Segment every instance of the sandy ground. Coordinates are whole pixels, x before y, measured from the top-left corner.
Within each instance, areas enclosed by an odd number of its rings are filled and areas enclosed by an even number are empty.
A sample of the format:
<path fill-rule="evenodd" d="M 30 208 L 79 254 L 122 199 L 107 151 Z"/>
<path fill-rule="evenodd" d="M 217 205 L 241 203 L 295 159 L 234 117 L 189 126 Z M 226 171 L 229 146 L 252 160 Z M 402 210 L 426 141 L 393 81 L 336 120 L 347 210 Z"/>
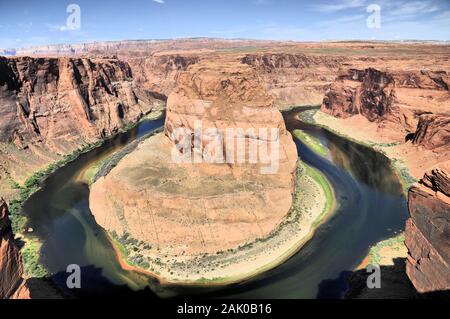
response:
<path fill-rule="evenodd" d="M 324 215 L 326 197 L 323 190 L 317 182 L 304 171 L 304 164 L 300 163 L 296 191 L 297 197 L 293 206 L 299 207 L 291 210 L 283 223 L 267 237 L 244 246 L 219 256 L 206 256 L 199 260 L 194 261 L 197 269 L 201 269 L 200 273 L 184 272 L 175 272 L 169 269 L 161 269 L 161 275 L 171 281 L 181 281 L 188 282 L 197 281 L 197 283 L 226 284 L 241 281 L 257 275 L 281 264 L 298 251 L 313 236 L 314 230 L 328 218 L 334 210 L 334 207 Z M 202 263 L 209 260 L 218 266 L 214 269 L 202 268 Z"/>

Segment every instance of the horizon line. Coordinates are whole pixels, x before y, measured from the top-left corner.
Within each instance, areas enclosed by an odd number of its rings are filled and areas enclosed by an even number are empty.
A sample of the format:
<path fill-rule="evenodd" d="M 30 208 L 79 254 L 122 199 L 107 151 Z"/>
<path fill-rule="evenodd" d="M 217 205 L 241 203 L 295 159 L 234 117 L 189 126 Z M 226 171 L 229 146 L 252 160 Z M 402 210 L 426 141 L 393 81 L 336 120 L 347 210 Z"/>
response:
<path fill-rule="evenodd" d="M 351 39 L 336 39 L 314 40 L 287 40 L 266 39 L 244 38 L 228 38 L 212 37 L 195 36 L 191 37 L 161 38 L 128 39 L 114 40 L 95 40 L 90 42 L 72 43 L 60 43 L 48 44 L 34 45 L 17 48 L 13 47 L 1 47 L 0 50 L 12 50 L 16 51 L 25 50 L 30 50 L 45 46 L 51 47 L 64 46 L 77 46 L 90 45 L 100 43 L 130 42 L 140 42 L 152 41 L 159 42 L 177 41 L 190 40 L 201 40 L 230 41 L 254 41 L 259 42 L 298 43 L 316 43 L 349 42 L 363 42 L 367 43 L 374 42 L 390 42 L 394 43 L 403 42 L 422 42 L 445 43 L 450 42 L 450 40 L 424 39 Z"/>

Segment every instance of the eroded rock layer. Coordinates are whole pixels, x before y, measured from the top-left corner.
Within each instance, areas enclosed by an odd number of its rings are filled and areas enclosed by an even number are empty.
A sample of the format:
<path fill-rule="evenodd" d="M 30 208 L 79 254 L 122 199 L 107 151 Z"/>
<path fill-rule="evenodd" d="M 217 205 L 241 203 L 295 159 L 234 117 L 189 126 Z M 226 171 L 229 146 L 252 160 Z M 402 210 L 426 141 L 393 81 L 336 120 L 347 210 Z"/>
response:
<path fill-rule="evenodd" d="M 446 290 L 450 290 L 450 160 L 440 165 L 431 171 L 426 173 L 423 179 L 418 183 L 411 187 L 409 191 L 408 202 L 411 217 L 407 222 L 405 243 L 409 251 L 407 261 L 407 272 L 408 276 L 418 291 L 422 293 L 429 292 Z"/>
<path fill-rule="evenodd" d="M 152 109 L 155 100 L 151 94 L 137 89 L 133 86 L 131 70 L 128 64 L 115 59 L 27 58 L 0 58 L 0 97 L 1 101 L 0 142 L 13 142 L 22 148 L 31 143 L 42 142 L 56 150 L 61 150 L 73 144 L 80 145 L 80 140 L 97 138 L 115 132 L 127 122 L 135 120 Z"/>
<path fill-rule="evenodd" d="M 21 257 L 18 249 L 14 241 L 14 238 L 11 227 L 11 223 L 8 216 L 8 208 L 6 202 L 0 197 L 0 299 L 17 298 L 23 299 L 25 298 L 29 298 L 29 293 L 24 280 L 22 276 L 23 272 Z"/>
<path fill-rule="evenodd" d="M 258 74 L 261 78 L 265 87 L 274 98 L 275 105 L 280 108 L 299 105 L 317 105 L 322 103 L 323 96 L 329 86 L 333 81 L 338 70 L 346 59 L 342 57 L 318 56 L 308 56 L 304 54 L 270 53 L 264 53 L 262 54 L 249 54 L 240 59 L 244 63 L 253 66 Z"/>
<path fill-rule="evenodd" d="M 439 114 L 444 114 L 449 111 L 442 107 L 442 103 L 449 100 L 449 75 L 444 71 L 385 71 L 372 68 L 362 70 L 351 69 L 342 73 L 331 86 L 324 98 L 321 110 L 336 117 L 345 118 L 360 114 L 373 122 L 382 122 L 383 126 L 392 126 L 396 129 L 405 133 L 415 131 L 419 116 L 425 112 Z"/>
<path fill-rule="evenodd" d="M 92 187 L 90 195 L 90 205 L 97 222 L 105 228 L 132 239 L 146 244 L 140 246 L 143 256 L 165 260 L 191 258 L 200 254 L 224 251 L 266 236 L 277 227 L 286 215 L 291 205 L 297 155 L 295 145 L 285 126 L 281 115 L 262 86 L 253 69 L 246 65 L 232 61 L 219 63 L 203 62 L 191 66 L 180 76 L 176 87 L 168 99 L 165 135 L 159 134 L 144 141 L 131 153 L 123 158 L 107 176 L 98 180 Z M 194 131 L 196 121 L 201 121 L 203 132 L 211 127 L 223 132 L 228 128 L 256 129 L 273 128 L 278 129 L 279 135 L 263 139 L 251 134 L 245 134 L 242 138 L 247 147 L 252 140 L 262 145 L 279 143 L 279 158 L 277 170 L 270 174 L 261 174 L 261 162 L 250 163 L 246 146 L 246 163 L 177 163 L 172 156 L 173 152 L 178 153 L 173 142 L 179 142 L 176 130 L 181 128 Z M 204 133 L 201 146 L 207 147 L 212 142 Z"/>
<path fill-rule="evenodd" d="M 154 55 L 147 57 L 129 57 L 127 59 L 133 72 L 133 77 L 137 86 L 168 96 L 174 88 L 180 74 L 187 69 L 190 65 L 198 62 L 199 58 L 194 55 L 164 54 L 159 55 Z"/>
<path fill-rule="evenodd" d="M 450 114 L 446 116 L 442 116 L 429 114 L 424 115 L 420 116 L 416 131 L 414 135 L 412 140 L 414 144 L 421 145 L 428 149 L 445 148 L 449 149 L 450 141 Z"/>
<path fill-rule="evenodd" d="M 150 91 L 137 88 L 132 80 L 132 71 L 128 64 L 113 58 L 32 58 L 28 57 L 16 58 L 8 58 L 0 57 L 0 191 L 9 199 L 13 196 L 12 185 L 16 182 L 21 183 L 33 172 L 39 170 L 84 146 L 116 132 L 121 128 L 150 112 L 155 105 L 163 103 L 158 97 Z"/>

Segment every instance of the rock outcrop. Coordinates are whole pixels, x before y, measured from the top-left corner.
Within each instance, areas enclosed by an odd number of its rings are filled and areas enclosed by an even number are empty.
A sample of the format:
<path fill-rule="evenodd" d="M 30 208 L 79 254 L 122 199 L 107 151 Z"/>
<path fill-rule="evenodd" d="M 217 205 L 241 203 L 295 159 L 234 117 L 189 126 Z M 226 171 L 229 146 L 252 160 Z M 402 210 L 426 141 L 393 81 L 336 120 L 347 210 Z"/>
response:
<path fill-rule="evenodd" d="M 428 149 L 435 149 L 443 147 L 449 147 L 450 143 L 450 115 L 446 116 L 442 116 L 429 114 L 425 114 L 420 116 L 416 131 L 411 141 L 415 144 L 420 145 Z"/>
<path fill-rule="evenodd" d="M 219 129 L 224 137 L 226 128 L 239 128 L 245 130 L 252 128 L 257 132 L 259 128 L 277 128 L 281 138 L 291 137 L 286 130 L 281 113 L 273 105 L 273 99 L 262 86 L 257 74 L 248 66 L 231 61 L 221 61 L 220 66 L 214 62 L 206 61 L 200 64 L 194 65 L 186 72 L 181 75 L 176 88 L 169 97 L 165 127 L 165 132 L 175 143 L 179 142 L 172 134 L 176 128 L 186 128 L 194 132 L 196 120 L 201 120 L 204 130 L 210 128 Z M 203 138 L 204 145 L 207 139 Z"/>
<path fill-rule="evenodd" d="M 424 177 L 421 181 L 410 188 L 408 198 L 408 202 L 411 218 L 407 221 L 406 232 L 406 239 L 405 243 L 409 251 L 407 261 L 407 275 L 420 293 L 448 290 L 450 290 L 450 160 L 440 165 L 431 171 L 426 173 Z"/>
<path fill-rule="evenodd" d="M 302 54 L 272 53 L 265 53 L 263 54 L 248 54 L 241 59 L 242 63 L 248 64 L 253 67 L 261 78 L 265 87 L 274 98 L 275 105 L 280 108 L 291 106 L 304 105 L 317 105 L 322 103 L 323 96 L 329 86 L 333 81 L 337 72 L 345 61 L 344 57 L 316 56 L 309 56 Z"/>
<path fill-rule="evenodd" d="M 152 110 L 154 106 L 164 103 L 158 94 L 136 87 L 132 78 L 132 70 L 128 64 L 114 58 L 34 58 L 26 57 L 8 58 L 0 57 L 0 190 L 7 199 L 13 197 L 13 181 L 21 183 L 33 172 L 41 169 L 84 146 L 116 132 L 127 124 L 134 122 Z"/>
<path fill-rule="evenodd" d="M 90 193 L 90 207 L 98 223 L 132 246 L 139 247 L 139 255 L 132 259 L 146 269 L 159 269 L 163 277 L 181 276 L 185 280 L 199 279 L 207 270 L 186 269 L 189 262 L 199 267 L 200 263 L 194 261 L 206 254 L 216 255 L 269 235 L 282 221 L 291 207 L 297 156 L 295 144 L 286 129 L 281 114 L 273 105 L 272 99 L 264 89 L 253 69 L 234 60 L 217 63 L 210 61 L 191 65 L 179 78 L 176 87 L 168 97 L 165 134 L 158 134 L 140 143 L 133 152 L 125 156 L 107 176 L 94 183 Z M 259 161 L 251 162 L 249 155 L 252 142 L 270 152 L 278 152 L 275 171 L 265 174 L 260 169 L 270 164 Z M 224 138 L 227 129 L 242 129 L 245 133 L 222 143 L 211 137 L 210 128 Z M 205 150 L 211 148 L 216 154 L 224 151 L 235 145 L 233 152 L 222 154 L 223 162 L 207 162 Z M 264 128 L 275 129 L 279 134 L 270 133 L 263 137 L 257 133 Z M 238 149 L 245 153 L 245 162 L 237 162 Z M 181 153 L 174 144 L 188 145 Z M 193 161 L 194 155 L 190 151 L 200 155 L 199 162 Z M 193 137 L 196 133 L 202 136 L 199 144 Z M 178 134 L 181 129 L 191 133 L 183 136 Z M 161 271 L 161 265 L 173 265 Z M 242 269 L 243 274 L 253 270 Z M 197 132 L 198 123 L 203 127 Z M 238 140 L 245 149 L 239 148 Z"/>
<path fill-rule="evenodd" d="M 131 69 L 128 64 L 115 59 L 29 58 L 0 58 L 0 99 L 2 103 L 0 110 L 0 141 L 6 143 L 12 142 L 23 149 L 30 143 L 34 144 L 41 142 L 57 151 L 80 146 L 83 141 L 87 141 L 111 134 L 128 122 L 135 121 L 141 116 L 151 111 L 156 99 L 150 93 L 138 89 L 133 85 Z"/>
<path fill-rule="evenodd" d="M 23 299 L 29 298 L 29 293 L 24 279 L 23 278 L 23 271 L 21 258 L 19 250 L 15 243 L 11 227 L 11 223 L 8 216 L 8 208 L 6 202 L 0 197 L 0 299 L 18 298 Z"/>
<path fill-rule="evenodd" d="M 174 88 L 180 74 L 184 71 L 191 65 L 196 63 L 199 61 L 199 57 L 194 55 L 183 55 L 169 54 L 167 55 L 153 55 L 149 57 L 130 57 L 126 59 L 130 65 L 133 72 L 133 77 L 136 83 L 140 87 L 168 96 Z"/>
<path fill-rule="evenodd" d="M 342 73 L 331 86 L 324 97 L 321 110 L 336 117 L 345 118 L 360 114 L 372 122 L 384 122 L 380 125 L 392 125 L 405 133 L 414 132 L 420 115 L 426 113 L 444 114 L 449 111 L 442 108 L 442 103 L 449 100 L 449 75 L 444 71 L 382 71 L 372 68 L 362 70 L 351 69 Z"/>

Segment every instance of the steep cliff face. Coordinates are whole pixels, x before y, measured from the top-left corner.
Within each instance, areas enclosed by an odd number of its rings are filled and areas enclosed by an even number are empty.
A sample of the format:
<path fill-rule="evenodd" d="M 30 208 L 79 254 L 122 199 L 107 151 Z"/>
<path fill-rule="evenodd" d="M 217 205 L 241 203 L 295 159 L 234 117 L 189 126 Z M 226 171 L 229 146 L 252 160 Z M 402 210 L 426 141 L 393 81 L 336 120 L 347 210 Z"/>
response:
<path fill-rule="evenodd" d="M 368 69 L 363 71 L 355 70 L 350 70 L 350 74 L 338 77 L 338 81 L 334 83 L 325 97 L 324 97 L 322 109 L 337 117 L 348 117 L 360 113 L 372 121 L 376 119 L 381 118 L 387 114 L 392 112 L 393 104 L 395 97 L 393 89 L 394 85 L 392 76 L 374 69 Z"/>
<path fill-rule="evenodd" d="M 238 127 L 243 129 L 252 128 L 279 128 L 281 137 L 288 135 L 280 112 L 273 107 L 273 99 L 263 88 L 256 72 L 246 65 L 237 63 L 233 61 L 223 61 L 219 64 L 207 61 L 192 67 L 181 75 L 176 88 L 169 97 L 165 127 L 166 132 L 169 137 L 175 128 L 184 127 L 194 131 L 195 120 L 202 120 L 204 128 L 216 128 L 223 130 L 229 127 Z"/>
<path fill-rule="evenodd" d="M 275 98 L 275 105 L 280 108 L 297 105 L 316 105 L 321 103 L 325 92 L 334 79 L 336 73 L 346 59 L 342 57 L 308 56 L 303 54 L 271 53 L 266 53 L 264 54 L 249 54 L 240 59 L 244 63 L 254 67 L 261 78 L 266 88 Z"/>
<path fill-rule="evenodd" d="M 450 76 L 444 71 L 384 71 L 371 68 L 363 70 L 353 69 L 343 72 L 330 87 L 323 100 L 321 110 L 336 117 L 345 118 L 360 114 L 373 122 L 389 122 L 405 132 L 411 132 L 415 130 L 420 114 L 427 113 L 444 114 L 449 111 L 441 106 L 450 100 L 448 81 Z"/>
<path fill-rule="evenodd" d="M 411 217 L 407 222 L 405 243 L 409 251 L 407 261 L 407 274 L 410 279 L 418 291 L 422 293 L 450 289 L 450 161 L 441 164 L 430 172 L 427 172 L 421 181 L 410 188 L 408 198 L 409 209 Z"/>
<path fill-rule="evenodd" d="M 0 59 L 0 98 L 2 102 L 0 110 L 0 142 L 13 142 L 20 147 L 25 147 L 30 143 L 41 142 L 59 151 L 71 146 L 77 146 L 85 140 L 90 140 L 113 133 L 129 121 L 133 121 L 151 110 L 155 99 L 149 94 L 137 89 L 132 82 L 132 74 L 129 65 L 118 60 L 110 59 L 27 58 Z"/>
<path fill-rule="evenodd" d="M 175 55 L 170 54 L 166 55 L 155 55 L 148 57 L 132 58 L 134 57 L 127 58 L 133 72 L 133 78 L 138 86 L 157 92 L 166 96 L 168 96 L 173 89 L 180 74 L 187 69 L 187 67 L 198 62 L 199 61 L 199 57 L 191 55 Z"/>
<path fill-rule="evenodd" d="M 428 114 L 420 116 L 416 131 L 411 141 L 415 144 L 420 145 L 428 149 L 434 149 L 444 147 L 448 147 L 450 144 L 450 116 L 443 116 Z"/>
<path fill-rule="evenodd" d="M 14 237 L 11 228 L 11 223 L 8 216 L 8 208 L 6 202 L 0 197 L 0 299 L 17 298 L 29 298 L 29 293 L 24 280 L 22 276 L 23 272 L 21 257 L 18 249 L 14 241 Z"/>
<path fill-rule="evenodd" d="M 128 64 L 114 58 L 32 58 L 28 57 L 16 58 L 8 58 L 0 57 L 0 192 L 9 199 L 12 195 L 11 179 L 20 183 L 34 171 L 45 168 L 49 163 L 53 162 L 85 145 L 112 134 L 130 122 L 134 122 L 151 111 L 154 106 L 163 103 L 153 92 L 136 87 L 132 79 L 132 71 Z"/>

